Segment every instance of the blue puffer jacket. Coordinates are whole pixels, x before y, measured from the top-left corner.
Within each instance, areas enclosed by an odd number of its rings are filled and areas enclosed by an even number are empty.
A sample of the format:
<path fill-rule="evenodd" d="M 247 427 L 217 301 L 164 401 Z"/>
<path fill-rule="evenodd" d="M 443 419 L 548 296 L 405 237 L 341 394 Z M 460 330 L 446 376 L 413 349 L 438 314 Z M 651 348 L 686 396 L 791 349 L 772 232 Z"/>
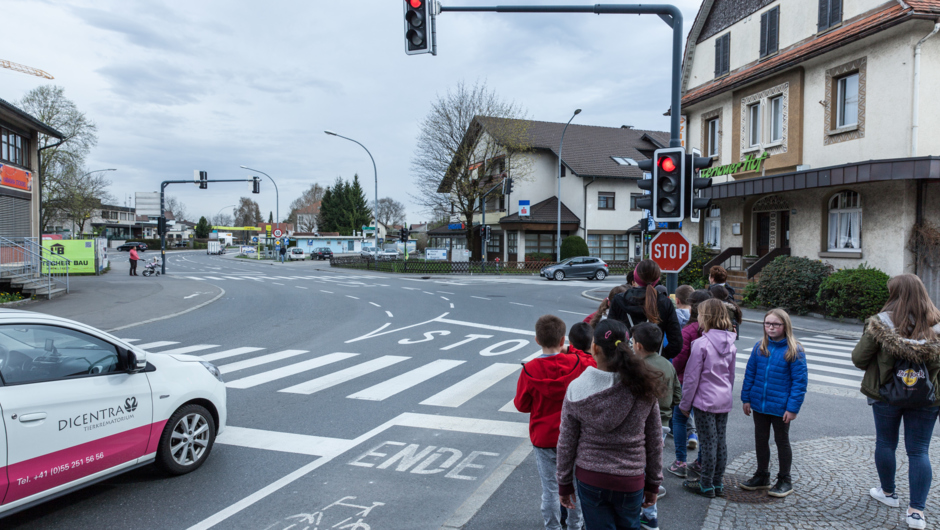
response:
<path fill-rule="evenodd" d="M 801 348 L 797 359 L 791 362 L 786 362 L 787 342 L 785 337 L 778 341 L 769 341 L 768 348 L 770 355 L 765 357 L 761 352 L 759 340 L 755 345 L 748 360 L 741 396 L 742 403 L 750 403 L 752 410 L 764 414 L 783 417 L 784 412 L 799 413 L 807 388 L 808 377 L 805 354 Z"/>

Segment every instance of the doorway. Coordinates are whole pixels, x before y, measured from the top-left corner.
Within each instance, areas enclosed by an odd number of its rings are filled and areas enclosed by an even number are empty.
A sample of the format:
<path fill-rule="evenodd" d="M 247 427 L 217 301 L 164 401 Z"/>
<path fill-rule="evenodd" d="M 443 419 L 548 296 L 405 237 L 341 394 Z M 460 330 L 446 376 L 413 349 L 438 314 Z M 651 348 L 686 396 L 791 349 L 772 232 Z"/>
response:
<path fill-rule="evenodd" d="M 758 257 L 762 257 L 770 251 L 771 245 L 771 217 L 772 213 L 768 212 L 764 212 L 756 214 L 757 228 L 756 254 Z"/>

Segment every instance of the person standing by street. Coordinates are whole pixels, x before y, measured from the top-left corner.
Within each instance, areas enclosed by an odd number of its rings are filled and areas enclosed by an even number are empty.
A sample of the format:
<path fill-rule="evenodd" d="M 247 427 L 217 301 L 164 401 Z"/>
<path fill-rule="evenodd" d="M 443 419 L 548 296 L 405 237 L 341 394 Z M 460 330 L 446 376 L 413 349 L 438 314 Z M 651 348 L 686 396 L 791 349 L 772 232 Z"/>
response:
<path fill-rule="evenodd" d="M 753 477 L 739 486 L 745 490 L 770 489 L 768 495 L 775 497 L 785 497 L 792 492 L 791 466 L 792 454 L 789 439 L 790 424 L 798 415 L 807 390 L 808 376 L 805 353 L 793 334 L 790 318 L 783 309 L 773 309 L 765 314 L 763 339 L 755 344 L 748 360 L 741 395 L 744 414 L 749 416 L 753 415 L 757 461 L 757 471 Z M 772 426 L 779 459 L 779 469 L 775 485 L 771 489 L 769 467 L 770 457 L 769 439 Z"/>
<path fill-rule="evenodd" d="M 634 283 L 636 287 L 629 288 L 626 292 L 617 295 L 610 300 L 610 309 L 608 318 L 622 322 L 630 328 L 643 322 L 650 322 L 659 326 L 667 340 L 661 355 L 667 359 L 672 359 L 680 352 L 682 345 L 682 333 L 674 304 L 668 296 L 657 291 L 656 286 L 661 278 L 661 269 L 655 261 L 648 259 L 640 262 L 634 271 Z"/>
<path fill-rule="evenodd" d="M 920 278 L 912 274 L 902 274 L 888 281 L 888 300 L 881 312 L 868 320 L 863 336 L 852 352 L 853 365 L 865 371 L 860 390 L 868 399 L 873 411 L 876 434 L 874 459 L 881 486 L 870 490 L 871 497 L 890 507 L 900 507 L 895 483 L 896 461 L 900 424 L 904 422 L 905 446 L 908 458 L 910 497 L 906 520 L 910 529 L 926 529 L 925 506 L 932 479 L 932 470 L 929 458 L 929 448 L 940 405 L 940 311 L 932 302 Z"/>
<path fill-rule="evenodd" d="M 719 265 L 714 265 L 709 271 L 709 282 L 710 286 L 719 285 L 725 288 L 728 293 L 728 297 L 722 301 L 734 302 L 735 293 L 735 289 L 729 285 L 727 285 L 727 280 L 728 274 L 726 269 Z"/>
<path fill-rule="evenodd" d="M 281 263 L 285 262 L 285 259 L 287 251 L 286 245 L 282 244 L 281 246 L 280 244 L 279 259 Z"/>
<path fill-rule="evenodd" d="M 136 247 L 132 247 L 129 252 L 130 276 L 138 276 L 136 271 L 137 265 L 139 258 Z"/>

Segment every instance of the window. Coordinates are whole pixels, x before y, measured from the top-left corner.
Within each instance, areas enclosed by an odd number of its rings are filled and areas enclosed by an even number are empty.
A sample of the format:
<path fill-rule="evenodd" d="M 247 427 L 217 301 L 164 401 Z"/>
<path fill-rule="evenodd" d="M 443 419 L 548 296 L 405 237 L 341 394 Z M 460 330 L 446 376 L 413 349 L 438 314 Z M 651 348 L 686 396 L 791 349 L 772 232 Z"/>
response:
<path fill-rule="evenodd" d="M 598 192 L 598 210 L 615 210 L 615 192 Z"/>
<path fill-rule="evenodd" d="M 720 235 L 720 208 L 712 204 L 706 212 L 706 217 L 704 225 L 704 239 L 705 245 L 714 248 L 721 248 Z"/>
<path fill-rule="evenodd" d="M 487 253 L 499 253 L 501 249 L 501 243 L 502 233 L 492 233 L 490 239 L 487 243 Z"/>
<path fill-rule="evenodd" d="M 779 5 L 761 15 L 760 38 L 760 57 L 763 58 L 775 54 L 778 50 Z"/>
<path fill-rule="evenodd" d="M 630 193 L 630 211 L 638 211 L 643 210 L 638 207 L 636 203 L 637 199 L 644 197 L 644 194 L 640 193 Z"/>
<path fill-rule="evenodd" d="M 761 142 L 761 103 L 756 103 L 748 107 L 748 143 L 749 147 L 759 147 Z"/>
<path fill-rule="evenodd" d="M 64 379 L 86 376 L 119 372 L 119 359 L 117 351 L 113 345 L 89 335 L 65 328 L 43 325 L 28 324 L 24 325 L 0 325 L 0 346 L 8 352 L 8 359 L 0 369 L 4 384 L 13 384 Z"/>
<path fill-rule="evenodd" d="M 842 19 L 842 0 L 819 0 L 818 25 L 818 31 L 823 31 L 828 29 L 841 23 Z"/>
<path fill-rule="evenodd" d="M 829 228 L 828 247 L 830 251 L 856 251 L 860 249 L 861 208 L 859 193 L 852 191 L 843 191 L 832 197 L 829 203 Z"/>
<path fill-rule="evenodd" d="M 859 74 L 855 73 L 838 79 L 837 84 L 838 89 L 837 102 L 837 127 L 841 128 L 856 125 L 858 124 L 859 96 Z"/>
<path fill-rule="evenodd" d="M 715 77 L 720 77 L 729 73 L 730 69 L 730 33 L 726 33 L 726 34 L 716 39 L 715 44 Z"/>
<path fill-rule="evenodd" d="M 719 118 L 714 118 L 707 121 L 706 126 L 707 137 L 706 138 L 706 152 L 708 157 L 715 157 L 719 156 L 719 143 L 720 141 Z"/>
<path fill-rule="evenodd" d="M 566 177 L 566 168 L 565 164 L 562 163 L 560 167 L 560 176 L 562 177 Z"/>
<path fill-rule="evenodd" d="M 618 260 L 625 260 L 629 259 L 629 237 L 625 234 L 588 234 L 588 244 L 589 252 L 592 257 L 599 257 L 605 261 Z"/>
<path fill-rule="evenodd" d="M 770 142 L 775 142 L 782 141 L 783 135 L 783 127 L 782 106 L 783 100 L 782 96 L 772 97 L 769 104 L 770 110 Z"/>
<path fill-rule="evenodd" d="M 587 243 L 589 251 L 590 256 L 598 257 L 600 254 L 599 247 L 600 249 L 600 236 L 596 234 L 589 234 L 587 237 Z"/>
<path fill-rule="evenodd" d="M 556 233 L 545 233 L 541 234 L 537 233 L 525 233 L 525 240 L 526 243 L 525 248 L 526 255 L 534 253 L 539 253 L 554 256 L 555 252 L 554 237 Z"/>
<path fill-rule="evenodd" d="M 29 163 L 29 140 L 26 138 L 5 128 L 0 128 L 0 158 L 4 161 L 24 167 L 28 167 Z"/>
<path fill-rule="evenodd" d="M 516 254 L 517 250 L 518 232 L 508 232 L 507 234 L 508 254 Z"/>

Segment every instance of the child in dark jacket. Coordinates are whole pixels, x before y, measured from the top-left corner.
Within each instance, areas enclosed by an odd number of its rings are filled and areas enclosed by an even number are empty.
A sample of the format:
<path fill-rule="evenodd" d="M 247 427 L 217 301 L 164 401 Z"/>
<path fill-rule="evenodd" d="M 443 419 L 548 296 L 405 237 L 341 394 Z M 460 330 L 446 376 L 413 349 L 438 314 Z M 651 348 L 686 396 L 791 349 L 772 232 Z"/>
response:
<path fill-rule="evenodd" d="M 753 416 L 755 428 L 755 439 L 758 470 L 753 477 L 739 486 L 746 490 L 769 489 L 768 496 L 784 497 L 792 493 L 792 482 L 790 474 L 792 455 L 788 434 L 790 425 L 799 412 L 807 389 L 808 378 L 805 354 L 802 347 L 794 338 L 790 318 L 783 309 L 773 309 L 764 316 L 764 338 L 755 344 L 747 363 L 741 396 L 744 413 Z M 770 484 L 769 462 L 770 458 L 769 438 L 772 426 L 779 459 L 779 470 L 776 483 L 771 489 Z"/>
<path fill-rule="evenodd" d="M 542 348 L 542 355 L 524 364 L 518 382 L 514 403 L 519 412 L 530 413 L 529 424 L 530 439 L 534 445 L 542 489 L 541 509 L 546 530 L 561 530 L 561 517 L 556 476 L 556 447 L 558 442 L 561 411 L 565 394 L 570 383 L 583 373 L 587 367 L 581 355 L 563 354 L 565 338 L 565 323 L 554 315 L 543 315 L 535 324 L 536 341 Z M 568 509 L 567 521 L 569 528 L 580 528 L 582 520 L 580 505 Z"/>

